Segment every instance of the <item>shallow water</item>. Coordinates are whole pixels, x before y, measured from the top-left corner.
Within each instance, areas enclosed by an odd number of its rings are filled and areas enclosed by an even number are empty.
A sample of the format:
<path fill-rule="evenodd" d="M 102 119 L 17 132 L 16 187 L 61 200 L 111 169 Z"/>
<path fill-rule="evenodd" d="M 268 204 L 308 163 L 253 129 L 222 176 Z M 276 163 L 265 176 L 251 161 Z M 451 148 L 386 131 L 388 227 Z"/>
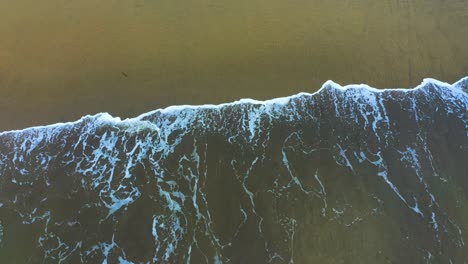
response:
<path fill-rule="evenodd" d="M 123 121 L 106 114 L 82 117 L 78 122 L 0 133 L 0 263 L 253 263 L 459 263 L 467 261 L 468 221 L 467 192 L 468 126 L 468 78 L 459 79 L 468 74 L 468 1 L 413 1 L 259 0 L 178 2 L 166 0 L 49 0 L 39 5 L 33 0 L 0 0 L 0 131 L 63 121 L 72 121 L 87 114 L 110 112 L 113 116 L 130 117 L 161 107 L 180 104 L 215 104 L 245 98 L 265 99 L 318 90 L 328 78 L 343 84 L 363 82 L 375 87 L 415 87 L 425 77 L 435 78 L 454 85 L 428 80 L 412 91 L 394 90 L 377 91 L 366 86 L 340 86 L 329 81 L 318 92 L 265 102 L 247 100 L 221 106 L 177 107 L 146 113 L 135 119 Z"/>
<path fill-rule="evenodd" d="M 262 0 L 217 1 L 121 0 L 91 1 L 48 0 L 39 4 L 31 0 L 0 0 L 0 130 L 4 130 L 75 119 L 87 114 L 105 111 L 118 116 L 127 117 L 168 105 L 181 104 L 219 103 L 246 97 L 262 99 L 288 95 L 302 91 L 316 91 L 324 81 L 330 79 L 340 83 L 366 83 L 378 87 L 413 87 L 427 76 L 452 83 L 468 73 L 468 2 L 461 0 L 376 1 L 372 0 L 341 1 L 333 0 L 294 1 Z"/>
<path fill-rule="evenodd" d="M 468 222 L 467 183 L 468 131 L 468 77 L 453 85 L 427 80 L 415 90 L 377 90 L 364 86 L 340 86 L 328 81 L 319 92 L 263 102 L 247 100 L 226 105 L 195 107 L 174 107 L 145 114 L 137 118 L 122 121 L 107 114 L 87 116 L 76 122 L 0 133 L 0 263 L 324 263 L 463 263 L 467 261 Z"/>

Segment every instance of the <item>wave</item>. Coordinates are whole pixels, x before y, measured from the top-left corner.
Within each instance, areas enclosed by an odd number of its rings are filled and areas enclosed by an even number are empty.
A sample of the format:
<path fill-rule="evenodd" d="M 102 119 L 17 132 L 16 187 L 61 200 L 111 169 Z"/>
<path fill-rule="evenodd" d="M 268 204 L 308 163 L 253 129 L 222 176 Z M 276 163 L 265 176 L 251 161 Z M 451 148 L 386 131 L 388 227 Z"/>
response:
<path fill-rule="evenodd" d="M 0 132 L 0 135 L 10 133 L 23 132 L 21 131 L 30 130 L 59 127 L 76 124 L 83 120 L 94 119 L 98 122 L 106 123 L 104 122 L 119 123 L 117 122 L 131 123 L 140 121 L 146 117 L 151 115 L 160 113 L 164 114 L 175 113 L 185 110 L 221 109 L 223 108 L 246 104 L 263 105 L 284 105 L 294 98 L 303 97 L 311 97 L 323 93 L 327 93 L 327 90 L 337 90 L 341 91 L 354 90 L 363 90 L 376 93 L 401 92 L 414 92 L 423 89 L 428 86 L 432 85 L 445 89 L 449 89 L 457 93 L 467 93 L 468 76 L 467 76 L 452 84 L 451 84 L 430 78 L 425 78 L 421 84 L 412 89 L 404 88 L 387 88 L 385 89 L 372 87 L 366 84 L 352 84 L 343 86 L 331 80 L 326 81 L 319 90 L 313 93 L 308 93 L 302 92 L 292 96 L 278 98 L 262 101 L 249 98 L 245 98 L 229 103 L 225 103 L 216 105 L 212 104 L 196 105 L 177 105 L 151 111 L 140 115 L 134 118 L 128 118 L 123 120 L 119 117 L 114 117 L 108 113 L 100 113 L 93 115 L 87 115 L 76 121 L 40 126 L 36 126 L 23 129 L 6 131 Z"/>
<path fill-rule="evenodd" d="M 302 263 L 359 260 L 377 262 L 457 262 L 466 261 L 464 244 L 468 222 L 464 201 L 468 186 L 466 179 L 468 151 L 468 76 L 451 85 L 429 78 L 413 89 L 376 89 L 363 84 L 342 86 L 328 80 L 316 93 L 300 93 L 292 96 L 264 101 L 245 99 L 220 105 L 174 106 L 145 113 L 137 117 L 123 120 L 105 113 L 84 117 L 77 121 L 0 133 L 0 259 L 28 262 L 179 263 L 246 263 Z M 20 252 L 17 245 L 25 245 Z"/>

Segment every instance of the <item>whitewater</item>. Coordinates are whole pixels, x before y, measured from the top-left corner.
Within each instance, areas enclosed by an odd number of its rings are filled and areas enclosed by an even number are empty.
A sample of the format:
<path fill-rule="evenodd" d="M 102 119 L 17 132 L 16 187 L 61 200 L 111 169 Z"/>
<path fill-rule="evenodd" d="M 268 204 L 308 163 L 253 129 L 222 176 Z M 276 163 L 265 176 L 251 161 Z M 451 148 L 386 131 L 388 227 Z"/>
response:
<path fill-rule="evenodd" d="M 218 105 L 174 106 L 149 112 L 136 117 L 122 120 L 107 113 L 84 116 L 78 121 L 0 132 L 0 260 L 15 259 L 19 262 L 174 263 L 297 263 L 362 262 L 431 263 L 468 261 L 465 245 L 468 223 L 467 193 L 468 187 L 468 76 L 453 84 L 427 79 L 413 89 L 376 89 L 363 84 L 342 86 L 328 80 L 316 93 L 300 93 L 292 96 L 264 101 L 246 99 Z"/>

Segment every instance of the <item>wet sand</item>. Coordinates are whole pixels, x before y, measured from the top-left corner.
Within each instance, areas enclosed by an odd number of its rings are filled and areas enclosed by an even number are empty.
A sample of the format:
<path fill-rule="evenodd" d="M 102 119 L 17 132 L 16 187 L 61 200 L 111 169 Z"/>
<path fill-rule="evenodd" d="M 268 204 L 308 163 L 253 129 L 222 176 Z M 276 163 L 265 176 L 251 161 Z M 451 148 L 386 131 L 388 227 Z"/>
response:
<path fill-rule="evenodd" d="M 302 91 L 312 92 L 318 89 L 325 80 L 332 79 L 339 83 L 366 83 L 378 87 L 413 87 L 427 76 L 451 83 L 468 74 L 468 2 L 456 0 L 376 1 L 368 0 L 346 1 L 290 1 L 242 0 L 233 2 L 203 1 L 176 2 L 167 0 L 157 1 L 134 0 L 78 1 L 50 0 L 40 3 L 30 0 L 6 0 L 0 3 L 0 131 L 56 122 L 74 120 L 86 114 L 109 111 L 113 116 L 130 117 L 154 109 L 175 104 L 219 103 L 247 97 L 262 99 L 288 95 Z"/>

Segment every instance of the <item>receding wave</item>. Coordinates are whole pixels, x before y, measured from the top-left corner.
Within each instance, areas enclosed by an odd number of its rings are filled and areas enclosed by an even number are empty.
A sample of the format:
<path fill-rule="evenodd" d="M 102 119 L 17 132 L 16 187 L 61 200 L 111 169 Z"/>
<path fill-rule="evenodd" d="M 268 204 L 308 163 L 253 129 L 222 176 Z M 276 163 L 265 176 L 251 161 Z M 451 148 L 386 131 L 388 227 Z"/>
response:
<path fill-rule="evenodd" d="M 466 242 L 468 231 L 468 77 L 451 85 L 428 78 L 416 88 L 379 90 L 363 85 L 341 86 L 330 81 L 314 94 L 301 93 L 293 96 L 265 101 L 246 99 L 221 105 L 177 106 L 157 110 L 129 119 L 122 120 L 105 113 L 84 117 L 77 121 L 0 133 L 0 260 L 17 262 L 110 263 L 363 263 L 460 263 L 468 260 Z"/>

